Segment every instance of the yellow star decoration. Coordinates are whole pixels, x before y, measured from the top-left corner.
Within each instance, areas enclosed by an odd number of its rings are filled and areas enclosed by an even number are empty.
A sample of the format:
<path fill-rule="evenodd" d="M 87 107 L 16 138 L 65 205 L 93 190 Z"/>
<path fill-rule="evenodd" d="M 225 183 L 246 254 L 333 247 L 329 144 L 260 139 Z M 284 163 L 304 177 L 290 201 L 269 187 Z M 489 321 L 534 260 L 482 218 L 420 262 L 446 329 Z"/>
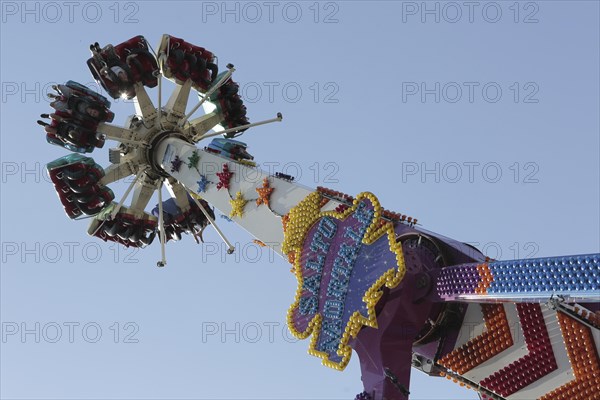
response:
<path fill-rule="evenodd" d="M 258 206 L 262 204 L 267 205 L 265 206 L 269 207 L 269 199 L 271 194 L 274 190 L 274 188 L 271 188 L 269 184 L 268 178 L 264 178 L 263 181 L 263 186 L 255 189 L 260 197 L 256 199 L 256 205 Z"/>
<path fill-rule="evenodd" d="M 230 202 L 232 209 L 230 213 L 230 217 L 239 216 L 240 218 L 242 217 L 244 212 L 244 208 L 247 202 L 244 198 L 241 192 L 242 191 L 238 191 L 235 198 L 230 200 Z"/>
<path fill-rule="evenodd" d="M 347 344 L 351 337 L 356 337 L 363 325 L 374 328 L 378 327 L 375 310 L 375 306 L 383 294 L 382 287 L 395 288 L 402 280 L 406 271 L 401 242 L 397 243 L 393 225 L 390 221 L 382 223 L 381 217 L 382 209 L 377 199 L 372 193 L 366 192 L 360 193 L 353 202 L 353 206 L 341 212 L 330 211 L 324 212 L 320 211 L 321 195 L 317 192 L 313 192 L 304 199 L 290 211 L 282 245 L 282 252 L 294 261 L 294 270 L 298 283 L 295 300 L 288 310 L 287 317 L 288 327 L 294 336 L 300 339 L 304 339 L 313 334 L 309 346 L 309 354 L 321 358 L 323 365 L 341 371 L 348 365 L 353 349 Z M 309 323 L 305 331 L 298 331 L 293 323 L 294 310 L 298 308 L 303 289 L 302 267 L 300 257 L 306 236 L 311 226 L 321 218 L 327 216 L 340 220 L 344 220 L 357 209 L 359 203 L 366 198 L 374 205 L 374 214 L 373 219 L 367 229 L 362 241 L 364 245 L 369 245 L 379 239 L 382 235 L 387 234 L 390 251 L 396 254 L 396 266 L 391 268 L 381 275 L 365 293 L 363 297 L 367 311 L 367 317 L 363 316 L 359 311 L 355 311 L 349 320 L 344 330 L 337 352 L 342 358 L 339 363 L 329 360 L 329 355 L 316 349 L 322 322 L 322 315 L 318 312 Z"/>

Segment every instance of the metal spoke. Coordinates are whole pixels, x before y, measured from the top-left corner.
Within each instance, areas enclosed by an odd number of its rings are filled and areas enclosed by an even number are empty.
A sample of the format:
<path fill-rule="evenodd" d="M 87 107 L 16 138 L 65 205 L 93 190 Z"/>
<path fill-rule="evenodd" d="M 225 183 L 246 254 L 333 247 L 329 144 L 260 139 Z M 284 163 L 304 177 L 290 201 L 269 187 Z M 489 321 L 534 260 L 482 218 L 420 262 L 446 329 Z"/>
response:
<path fill-rule="evenodd" d="M 159 236 L 161 248 L 161 261 L 157 262 L 157 267 L 164 267 L 166 264 L 165 236 L 163 207 L 162 202 L 162 191 L 163 181 L 161 178 L 157 186 L 158 190 L 158 198 L 159 220 L 158 222 L 159 226 Z"/>
<path fill-rule="evenodd" d="M 128 163 L 121 163 L 117 164 L 112 164 L 107 168 L 105 169 L 105 173 L 104 177 L 100 180 L 100 184 L 104 185 L 108 185 L 108 184 L 122 179 L 129 176 L 135 172 L 132 169 Z"/>
<path fill-rule="evenodd" d="M 176 117 L 180 117 L 184 115 L 187 104 L 189 100 L 189 95 L 191 90 L 192 84 L 191 79 L 187 79 L 183 85 L 178 85 L 170 97 L 166 106 L 166 111 L 171 115 Z"/>
<path fill-rule="evenodd" d="M 177 205 L 182 212 L 186 211 L 190 208 L 190 204 L 188 198 L 188 193 L 184 186 L 179 183 L 174 177 L 168 177 L 166 184 L 167 189 L 171 195 L 175 200 Z"/>
<path fill-rule="evenodd" d="M 211 137 L 212 137 L 238 131 L 242 129 L 247 129 L 251 127 L 254 127 L 275 122 L 280 122 L 283 118 L 281 113 L 278 113 L 276 118 L 266 120 L 254 123 L 243 125 L 236 127 L 228 129 L 222 130 L 222 131 L 205 134 L 199 137 L 194 137 L 193 140 L 197 142 L 197 141 Z"/>
<path fill-rule="evenodd" d="M 212 112 L 190 121 L 184 132 L 191 138 L 201 137 L 221 122 L 223 118 L 220 113 Z"/>
<path fill-rule="evenodd" d="M 142 83 L 137 81 L 134 85 L 136 95 L 134 99 L 134 103 L 137 114 L 141 115 L 145 119 L 152 119 L 156 114 L 156 110 Z"/>
<path fill-rule="evenodd" d="M 133 180 L 122 197 L 120 201 L 116 207 L 113 210 L 110 218 L 113 219 L 115 218 L 122 206 L 124 202 L 127 198 L 137 182 L 139 178 L 139 175 L 136 175 L 135 179 Z"/>
<path fill-rule="evenodd" d="M 235 251 L 235 247 L 231 243 L 225 236 L 224 234 L 218 226 L 215 221 L 208 213 L 202 205 L 195 196 L 195 194 L 187 189 L 196 204 L 211 224 L 215 229 L 220 237 L 228 247 L 227 254 L 231 254 Z"/>
<path fill-rule="evenodd" d="M 190 116 L 194 114 L 205 101 L 219 88 L 226 83 L 236 69 L 230 64 L 228 64 L 228 70 L 220 80 L 207 91 L 199 102 L 194 106 L 190 112 L 181 119 L 178 123 L 178 127 L 183 127 L 188 120 Z"/>
<path fill-rule="evenodd" d="M 118 126 L 107 123 L 102 123 L 98 125 L 97 132 L 103 134 L 109 139 L 120 141 L 125 141 L 133 137 L 134 133 L 132 130 L 128 129 Z"/>

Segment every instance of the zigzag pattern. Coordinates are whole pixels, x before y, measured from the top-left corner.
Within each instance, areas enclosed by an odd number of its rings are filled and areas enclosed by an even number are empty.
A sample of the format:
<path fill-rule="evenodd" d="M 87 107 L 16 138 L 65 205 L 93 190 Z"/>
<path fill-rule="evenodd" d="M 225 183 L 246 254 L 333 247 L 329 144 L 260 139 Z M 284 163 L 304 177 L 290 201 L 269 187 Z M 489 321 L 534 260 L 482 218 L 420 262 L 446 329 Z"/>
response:
<path fill-rule="evenodd" d="M 558 318 L 569 358 L 576 379 L 541 397 L 540 400 L 600 400 L 600 361 L 593 336 L 590 328 L 561 312 L 558 312 Z"/>
<path fill-rule="evenodd" d="M 474 368 L 513 345 L 513 340 L 503 304 L 481 304 L 482 311 L 484 316 L 486 331 L 482 334 L 476 337 L 439 360 L 439 364 L 461 375 Z"/>
<path fill-rule="evenodd" d="M 522 329 L 529 353 L 525 356 L 496 372 L 480 382 L 481 386 L 502 396 L 506 397 L 516 392 L 549 374 L 558 368 L 540 305 L 529 303 L 516 304 Z"/>

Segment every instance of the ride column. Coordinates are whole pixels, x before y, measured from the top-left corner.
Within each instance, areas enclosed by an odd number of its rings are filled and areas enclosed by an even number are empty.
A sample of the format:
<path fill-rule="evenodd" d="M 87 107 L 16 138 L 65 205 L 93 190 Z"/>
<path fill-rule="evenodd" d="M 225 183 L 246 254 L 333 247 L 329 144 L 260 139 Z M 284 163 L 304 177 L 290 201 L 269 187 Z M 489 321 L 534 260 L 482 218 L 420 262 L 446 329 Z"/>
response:
<path fill-rule="evenodd" d="M 254 237 L 283 257 L 281 247 L 284 237 L 282 218 L 296 205 L 315 190 L 272 175 L 256 167 L 200 149 L 178 138 L 167 138 L 158 144 L 154 155 L 155 163 L 187 189 L 192 194 L 199 196 L 243 228 Z M 334 208 L 340 203 L 332 202 L 329 206 Z M 172 168 L 173 165 L 180 165 L 180 168 Z"/>

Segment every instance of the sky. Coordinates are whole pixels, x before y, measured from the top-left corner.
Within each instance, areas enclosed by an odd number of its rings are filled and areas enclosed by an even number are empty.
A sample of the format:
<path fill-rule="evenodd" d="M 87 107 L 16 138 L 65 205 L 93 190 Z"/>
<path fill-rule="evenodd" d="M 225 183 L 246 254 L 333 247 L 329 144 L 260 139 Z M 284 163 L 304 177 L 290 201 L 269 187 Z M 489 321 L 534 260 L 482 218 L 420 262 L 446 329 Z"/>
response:
<path fill-rule="evenodd" d="M 416 217 L 424 228 L 472 244 L 494 259 L 505 259 L 600 252 L 599 3 L 595 1 L 473 2 L 327 1 L 267 2 L 175 1 L 41 2 L 1 1 L 1 222 L 0 316 L 2 331 L 0 358 L 0 397 L 8 399 L 347 399 L 362 391 L 359 363 L 355 354 L 345 372 L 331 371 L 307 353 L 308 341 L 294 340 L 285 326 L 286 312 L 294 297 L 296 283 L 287 262 L 254 244 L 246 232 L 221 218 L 218 222 L 239 251 L 229 257 L 216 232 L 207 229 L 204 245 L 196 245 L 191 237 L 167 246 L 168 266 L 158 269 L 159 243 L 137 252 L 86 236 L 87 222 L 68 220 L 44 171 L 46 163 L 67 154 L 67 150 L 46 144 L 43 131 L 35 122 L 40 114 L 51 110 L 46 96 L 52 84 L 73 80 L 96 87 L 86 65 L 91 42 L 117 44 L 141 33 L 156 48 L 164 32 L 213 51 L 221 64 L 234 63 L 250 120 L 259 121 L 283 112 L 284 122 L 251 129 L 242 137 L 261 166 L 293 175 L 306 186 L 324 186 L 353 195 L 371 190 L 386 208 Z M 431 378 L 414 370 L 411 384 L 412 400 L 477 399 L 477 395 L 441 378 Z M 132 102 L 113 100 L 114 124 L 122 124 L 133 111 Z M 110 143 L 89 155 L 105 167 Z M 110 184 L 119 199 L 128 182 Z"/>

